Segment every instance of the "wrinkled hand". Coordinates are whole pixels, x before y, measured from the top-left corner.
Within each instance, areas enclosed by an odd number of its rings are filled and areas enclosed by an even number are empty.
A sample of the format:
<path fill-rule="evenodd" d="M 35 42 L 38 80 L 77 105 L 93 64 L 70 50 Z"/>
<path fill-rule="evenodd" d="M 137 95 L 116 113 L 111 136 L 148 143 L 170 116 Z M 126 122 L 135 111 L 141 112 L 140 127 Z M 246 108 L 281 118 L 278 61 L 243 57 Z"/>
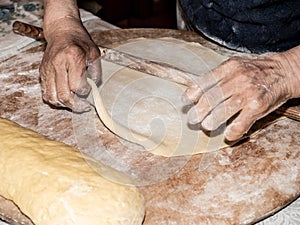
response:
<path fill-rule="evenodd" d="M 187 89 L 183 96 L 183 101 L 187 103 L 195 103 L 189 113 L 189 123 L 194 124 L 200 123 L 205 130 L 215 130 L 222 124 L 232 118 L 232 122 L 228 125 L 225 131 L 225 138 L 229 141 L 234 141 L 240 139 L 249 129 L 254 122 L 263 117 L 284 103 L 290 98 L 298 97 L 299 93 L 296 90 L 299 85 L 299 80 L 296 79 L 293 70 L 283 54 L 271 54 L 262 55 L 255 59 L 246 59 L 235 57 L 228 60 L 212 71 L 197 80 L 195 85 Z"/>
<path fill-rule="evenodd" d="M 97 83 L 100 81 L 101 66 L 99 58 L 100 54 L 99 49 L 91 39 L 89 35 L 79 20 L 73 19 L 67 19 L 58 21 L 49 27 L 45 33 L 47 45 L 40 68 L 40 72 L 43 100 L 57 107 L 67 107 L 77 112 L 81 112 L 90 110 L 90 104 L 82 98 L 77 97 L 89 94 L 90 88 L 87 82 L 86 78 L 89 77 Z"/>

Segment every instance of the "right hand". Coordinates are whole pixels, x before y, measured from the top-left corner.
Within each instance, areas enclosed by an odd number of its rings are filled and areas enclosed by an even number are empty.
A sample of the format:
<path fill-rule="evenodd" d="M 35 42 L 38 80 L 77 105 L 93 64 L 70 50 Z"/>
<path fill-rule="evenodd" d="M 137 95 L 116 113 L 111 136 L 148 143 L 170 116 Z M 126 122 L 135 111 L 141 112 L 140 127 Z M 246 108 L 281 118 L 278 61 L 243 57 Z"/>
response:
<path fill-rule="evenodd" d="M 87 101 L 77 96 L 86 96 L 90 92 L 90 87 L 87 82 L 87 76 L 99 84 L 101 72 L 100 58 L 100 52 L 98 48 L 82 24 L 81 21 L 75 18 L 65 18 L 54 22 L 44 31 L 47 42 L 47 46 L 40 66 L 40 71 L 42 90 L 43 100 L 57 107 L 66 107 L 71 109 L 76 112 L 82 112 L 90 110 L 91 106 Z"/>
<path fill-rule="evenodd" d="M 295 49 L 290 52 L 266 54 L 260 56 L 255 59 L 248 59 L 236 57 L 232 58 L 225 62 L 215 69 L 203 76 L 197 79 L 194 86 L 189 87 L 183 95 L 183 99 L 187 104 L 195 103 L 189 113 L 189 123 L 194 124 L 200 123 L 203 128 L 210 131 L 217 129 L 223 123 L 233 118 L 231 122 L 227 127 L 225 131 L 225 138 L 229 141 L 235 141 L 241 138 L 250 128 L 255 121 L 265 116 L 277 108 L 289 99 L 300 97 L 299 85 L 300 83 L 298 56 L 294 53 L 298 51 Z"/>

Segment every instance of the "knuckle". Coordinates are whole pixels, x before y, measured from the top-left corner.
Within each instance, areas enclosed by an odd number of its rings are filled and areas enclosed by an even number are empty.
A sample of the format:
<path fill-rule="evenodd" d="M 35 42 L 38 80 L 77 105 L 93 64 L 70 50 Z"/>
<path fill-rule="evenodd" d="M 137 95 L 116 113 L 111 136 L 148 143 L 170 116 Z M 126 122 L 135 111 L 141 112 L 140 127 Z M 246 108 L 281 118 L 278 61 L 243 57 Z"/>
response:
<path fill-rule="evenodd" d="M 252 111 L 253 116 L 255 115 L 259 115 L 266 111 L 268 106 L 267 102 L 264 100 L 260 98 L 251 98 L 253 99 L 249 99 L 247 106 L 248 109 Z"/>
<path fill-rule="evenodd" d="M 59 52 L 53 56 L 51 62 L 52 60 L 52 64 L 54 67 L 54 69 L 56 65 L 61 65 L 63 61 L 64 57 L 64 53 L 63 52 Z"/>
<path fill-rule="evenodd" d="M 232 57 L 226 61 L 224 62 L 228 65 L 230 65 L 230 67 L 239 67 L 243 65 L 243 59 L 239 57 L 235 56 L 233 57 Z"/>
<path fill-rule="evenodd" d="M 83 55 L 83 51 L 82 48 L 78 47 L 80 46 L 74 45 L 70 45 L 72 46 L 67 47 L 65 51 L 68 56 L 74 57 L 78 57 Z"/>

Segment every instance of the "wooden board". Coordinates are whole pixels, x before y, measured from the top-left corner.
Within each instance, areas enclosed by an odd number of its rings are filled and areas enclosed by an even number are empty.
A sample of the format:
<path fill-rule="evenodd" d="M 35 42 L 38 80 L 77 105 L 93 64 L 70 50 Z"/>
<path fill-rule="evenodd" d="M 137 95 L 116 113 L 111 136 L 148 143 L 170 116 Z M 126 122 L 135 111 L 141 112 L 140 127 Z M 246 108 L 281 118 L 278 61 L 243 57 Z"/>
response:
<path fill-rule="evenodd" d="M 288 119 L 281 120 L 263 129 L 258 135 L 235 146 L 211 153 L 197 155 L 190 157 L 181 157 L 167 158 L 156 156 L 146 152 L 139 146 L 120 139 L 110 132 L 99 122 L 95 125 L 91 122 L 81 118 L 96 118 L 95 111 L 83 116 L 64 110 L 54 109 L 42 102 L 40 89 L 38 69 L 42 56 L 44 47 L 40 46 L 12 57 L 1 63 L 0 68 L 0 100 L 1 104 L 0 116 L 14 121 L 24 126 L 32 129 L 52 139 L 64 142 L 70 145 L 74 146 L 100 160 L 104 163 L 123 171 L 133 177 L 139 185 L 147 204 L 147 210 L 144 225 L 161 224 L 250 224 L 263 218 L 277 211 L 299 196 L 300 190 L 300 178 L 299 174 L 300 162 L 299 123 Z M 129 40 L 142 37 L 148 38 L 171 37 L 188 41 L 198 42 L 217 51 L 222 54 L 230 55 L 237 54 L 208 42 L 193 33 L 181 31 L 150 29 L 133 29 L 129 30 L 112 30 L 91 34 L 97 44 L 106 45 L 124 43 Z M 277 115 L 273 114 L 256 124 L 254 130 L 273 120 L 278 119 Z M 18 220 L 15 224 L 21 224 Z"/>

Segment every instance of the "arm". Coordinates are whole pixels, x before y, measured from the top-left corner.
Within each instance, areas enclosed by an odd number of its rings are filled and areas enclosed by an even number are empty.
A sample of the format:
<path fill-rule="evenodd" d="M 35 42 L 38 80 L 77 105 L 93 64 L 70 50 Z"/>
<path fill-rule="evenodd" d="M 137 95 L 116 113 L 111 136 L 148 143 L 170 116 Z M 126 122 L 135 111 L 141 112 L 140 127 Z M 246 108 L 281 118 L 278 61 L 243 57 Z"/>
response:
<path fill-rule="evenodd" d="M 90 109 L 89 103 L 77 97 L 77 95 L 85 95 L 91 90 L 86 80 L 87 75 L 97 83 L 100 79 L 100 60 L 98 60 L 100 54 L 98 48 L 92 40 L 81 22 L 77 5 L 75 0 L 44 0 L 45 13 L 44 16 L 44 34 L 47 41 L 47 45 L 40 68 L 40 72 L 43 98 L 46 102 L 58 107 L 60 106 L 67 107 L 75 111 L 85 111 Z"/>
<path fill-rule="evenodd" d="M 223 123 L 233 118 L 232 122 L 228 125 L 225 131 L 226 140 L 233 141 L 240 139 L 250 128 L 255 121 L 265 116 L 269 113 L 273 111 L 289 99 L 300 97 L 300 45 L 288 51 L 281 53 L 272 53 L 264 54 L 254 59 L 245 59 L 237 57 L 233 57 L 212 71 L 197 80 L 196 84 L 188 89 L 183 96 L 183 100 L 187 103 L 196 103 L 189 113 L 189 122 L 192 124 L 201 123 L 202 127 L 207 130 L 214 130 Z"/>

